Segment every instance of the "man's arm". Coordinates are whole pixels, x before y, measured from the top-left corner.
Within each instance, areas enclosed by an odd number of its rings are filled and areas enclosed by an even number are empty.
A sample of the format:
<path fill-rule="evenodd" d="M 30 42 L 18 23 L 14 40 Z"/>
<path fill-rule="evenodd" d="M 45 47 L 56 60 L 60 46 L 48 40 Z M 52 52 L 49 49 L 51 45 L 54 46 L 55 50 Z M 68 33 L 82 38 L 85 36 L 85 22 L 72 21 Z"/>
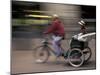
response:
<path fill-rule="evenodd" d="M 96 34 L 94 31 L 93 33 L 91 33 L 85 34 L 77 38 L 79 39 L 87 37 L 90 37 Z"/>
<path fill-rule="evenodd" d="M 56 26 L 56 23 L 55 22 L 51 24 L 51 25 L 46 32 L 43 32 L 46 34 L 51 33 L 55 30 Z"/>

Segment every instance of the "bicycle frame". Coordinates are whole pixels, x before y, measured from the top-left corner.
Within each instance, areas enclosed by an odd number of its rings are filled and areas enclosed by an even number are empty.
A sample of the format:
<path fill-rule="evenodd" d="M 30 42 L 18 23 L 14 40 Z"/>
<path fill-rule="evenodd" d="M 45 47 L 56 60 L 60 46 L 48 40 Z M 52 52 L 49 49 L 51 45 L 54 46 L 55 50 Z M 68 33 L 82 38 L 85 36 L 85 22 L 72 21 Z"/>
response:
<path fill-rule="evenodd" d="M 48 45 L 52 45 L 52 43 L 48 42 L 48 39 L 44 39 L 46 40 L 42 41 L 44 47 L 48 47 L 50 50 L 49 51 L 53 53 L 55 56 L 56 54 L 56 52 Z M 60 47 L 63 51 L 62 56 L 65 58 L 67 58 L 68 54 L 68 50 L 69 51 L 68 49 L 66 53 L 65 51 L 61 46 L 60 44 Z"/>

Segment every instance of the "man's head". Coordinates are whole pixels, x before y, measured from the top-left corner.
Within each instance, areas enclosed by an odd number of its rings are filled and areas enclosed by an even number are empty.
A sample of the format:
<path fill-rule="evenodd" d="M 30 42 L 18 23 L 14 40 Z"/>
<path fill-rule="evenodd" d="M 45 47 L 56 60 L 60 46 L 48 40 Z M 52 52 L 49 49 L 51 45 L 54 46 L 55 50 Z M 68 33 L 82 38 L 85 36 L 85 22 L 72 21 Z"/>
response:
<path fill-rule="evenodd" d="M 86 30 L 84 28 L 83 30 L 82 28 L 81 33 L 86 34 Z"/>
<path fill-rule="evenodd" d="M 86 34 L 86 30 L 85 25 L 86 24 L 85 21 L 82 20 L 77 23 L 81 26 L 81 33 Z"/>
<path fill-rule="evenodd" d="M 58 19 L 60 17 L 56 14 L 53 14 L 52 16 L 53 20 Z"/>

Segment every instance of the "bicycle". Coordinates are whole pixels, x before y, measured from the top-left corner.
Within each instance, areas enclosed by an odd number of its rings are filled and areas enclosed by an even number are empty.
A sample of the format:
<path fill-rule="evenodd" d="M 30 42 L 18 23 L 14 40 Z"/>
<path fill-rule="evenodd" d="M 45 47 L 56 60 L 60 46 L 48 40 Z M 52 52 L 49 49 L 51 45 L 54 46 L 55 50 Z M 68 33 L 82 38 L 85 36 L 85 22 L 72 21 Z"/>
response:
<path fill-rule="evenodd" d="M 69 49 L 66 51 L 61 47 L 63 46 L 60 46 L 63 52 L 62 52 L 61 56 L 66 60 L 68 59 L 69 64 L 74 67 L 80 67 L 83 63 L 87 61 L 91 58 L 91 53 L 92 55 L 91 49 L 88 47 L 84 48 L 84 50 L 81 50 L 78 46 L 77 48 L 78 45 L 74 47 Z M 43 63 L 45 63 L 48 59 L 51 54 L 49 53 L 54 53 L 52 54 L 56 55 L 54 51 L 55 50 L 51 50 L 53 49 L 48 45 L 51 45 L 51 43 L 49 43 L 47 38 L 46 38 L 42 41 L 42 45 L 38 46 L 39 47 L 34 48 L 34 54 L 35 60 L 41 60 L 38 62 Z M 72 39 L 70 44 L 73 42 Z M 89 55 L 86 54 L 89 53 Z"/>

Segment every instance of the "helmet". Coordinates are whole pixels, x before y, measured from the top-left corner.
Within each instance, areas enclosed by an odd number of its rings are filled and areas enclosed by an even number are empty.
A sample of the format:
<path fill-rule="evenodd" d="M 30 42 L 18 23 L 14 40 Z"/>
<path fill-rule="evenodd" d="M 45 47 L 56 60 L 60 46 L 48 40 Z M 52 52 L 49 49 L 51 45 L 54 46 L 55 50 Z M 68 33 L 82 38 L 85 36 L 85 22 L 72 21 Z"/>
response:
<path fill-rule="evenodd" d="M 53 14 L 52 16 L 58 18 L 59 16 L 57 14 Z"/>
<path fill-rule="evenodd" d="M 82 20 L 78 22 L 78 24 L 83 25 L 86 23 Z"/>

